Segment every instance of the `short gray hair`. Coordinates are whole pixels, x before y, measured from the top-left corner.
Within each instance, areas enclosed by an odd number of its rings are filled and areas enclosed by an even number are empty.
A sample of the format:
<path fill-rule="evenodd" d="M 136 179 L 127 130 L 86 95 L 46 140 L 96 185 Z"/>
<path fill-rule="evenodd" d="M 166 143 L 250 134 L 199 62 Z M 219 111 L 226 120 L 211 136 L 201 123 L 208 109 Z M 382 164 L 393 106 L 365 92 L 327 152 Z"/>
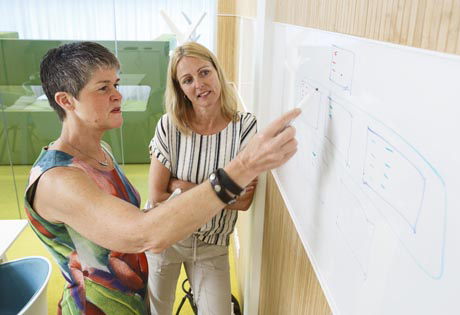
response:
<path fill-rule="evenodd" d="M 65 118 L 65 111 L 56 102 L 54 98 L 57 92 L 66 92 L 78 99 L 79 93 L 89 81 L 94 70 L 101 68 L 113 68 L 120 69 L 120 64 L 114 54 L 110 52 L 107 48 L 97 43 L 91 42 L 77 42 L 62 45 L 56 48 L 50 49 L 45 55 L 40 65 L 40 77 L 44 91 L 49 101 L 50 105 L 57 113 L 62 122 Z"/>

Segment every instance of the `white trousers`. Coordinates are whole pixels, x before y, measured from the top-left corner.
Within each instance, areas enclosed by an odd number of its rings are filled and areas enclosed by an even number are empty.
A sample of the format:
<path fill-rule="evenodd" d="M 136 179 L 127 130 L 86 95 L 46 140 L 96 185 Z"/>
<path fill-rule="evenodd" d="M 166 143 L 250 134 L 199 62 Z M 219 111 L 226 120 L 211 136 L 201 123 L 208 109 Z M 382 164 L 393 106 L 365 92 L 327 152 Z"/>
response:
<path fill-rule="evenodd" d="M 176 293 L 176 287 L 182 263 L 183 264 L 192 289 L 194 300 L 198 308 L 198 315 L 232 315 L 230 278 L 228 256 L 228 246 L 211 245 L 201 241 L 192 235 L 184 240 L 177 243 L 159 254 L 154 254 L 150 252 L 146 252 L 149 265 L 149 292 L 151 311 L 151 315 L 171 315 L 173 311 L 173 307 Z"/>

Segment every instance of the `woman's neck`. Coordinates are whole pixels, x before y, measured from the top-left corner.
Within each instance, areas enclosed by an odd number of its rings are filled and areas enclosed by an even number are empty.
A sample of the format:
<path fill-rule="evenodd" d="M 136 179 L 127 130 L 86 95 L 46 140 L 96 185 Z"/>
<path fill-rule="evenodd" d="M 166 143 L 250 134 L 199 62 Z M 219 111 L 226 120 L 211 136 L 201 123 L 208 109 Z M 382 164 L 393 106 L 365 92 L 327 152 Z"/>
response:
<path fill-rule="evenodd" d="M 101 143 L 103 132 L 101 131 L 88 130 L 88 128 L 78 128 L 70 126 L 65 123 L 64 122 L 60 136 L 55 143 L 58 147 L 62 144 L 66 144 L 79 149 L 88 154 L 100 155 L 101 149 Z"/>
<path fill-rule="evenodd" d="M 217 133 L 224 129 L 229 124 L 229 120 L 224 117 L 221 112 L 220 108 L 217 108 L 217 110 L 193 110 L 191 113 L 190 121 L 193 131 L 199 134 L 208 135 Z"/>

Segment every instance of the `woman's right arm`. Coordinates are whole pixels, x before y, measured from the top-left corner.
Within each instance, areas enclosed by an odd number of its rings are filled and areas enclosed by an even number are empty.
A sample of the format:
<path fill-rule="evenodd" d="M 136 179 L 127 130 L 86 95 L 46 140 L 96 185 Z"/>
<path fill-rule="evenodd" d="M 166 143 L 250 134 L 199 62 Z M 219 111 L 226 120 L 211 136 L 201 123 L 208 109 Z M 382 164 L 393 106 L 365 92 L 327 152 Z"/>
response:
<path fill-rule="evenodd" d="M 168 115 L 163 115 L 156 125 L 154 136 L 149 145 L 150 160 L 151 158 L 149 173 L 149 200 L 152 207 L 154 207 L 159 203 L 167 200 L 170 195 L 168 191 L 168 185 L 171 174 L 170 167 L 171 163 L 170 152 L 168 135 L 170 131 L 169 124 L 170 124 Z"/>
<path fill-rule="evenodd" d="M 208 181 L 182 194 L 170 201 L 161 204 L 152 210 L 145 213 L 130 203 L 101 190 L 91 178 L 80 169 L 72 167 L 57 167 L 47 171 L 41 176 L 36 188 L 33 207 L 38 214 L 48 221 L 56 223 L 63 223 L 79 233 L 84 237 L 105 248 L 122 253 L 136 253 L 148 250 L 159 253 L 191 233 L 210 220 L 218 211 L 224 207 L 224 203 L 217 197 Z"/>
<path fill-rule="evenodd" d="M 152 211 L 144 213 L 130 203 L 104 192 L 80 169 L 69 167 L 57 167 L 45 172 L 38 182 L 33 205 L 34 209 L 44 218 L 52 222 L 62 222 L 90 240 L 108 249 L 126 253 L 135 253 L 150 250 L 160 252 L 190 234 L 208 221 L 226 205 L 217 196 L 213 190 L 211 184 L 207 181 L 169 201 L 161 204 Z M 274 121 L 267 128 L 255 135 L 247 147 L 224 168 L 228 175 L 241 187 L 245 187 L 261 172 L 280 166 L 296 152 L 295 128 L 286 126 L 291 120 L 299 115 L 300 110 L 293 110 Z"/>
<path fill-rule="evenodd" d="M 161 202 L 167 199 L 171 195 L 168 191 L 168 184 L 170 180 L 170 173 L 169 169 L 164 166 L 158 159 L 151 155 L 151 160 L 149 172 L 149 197 L 150 203 L 152 207 Z"/>

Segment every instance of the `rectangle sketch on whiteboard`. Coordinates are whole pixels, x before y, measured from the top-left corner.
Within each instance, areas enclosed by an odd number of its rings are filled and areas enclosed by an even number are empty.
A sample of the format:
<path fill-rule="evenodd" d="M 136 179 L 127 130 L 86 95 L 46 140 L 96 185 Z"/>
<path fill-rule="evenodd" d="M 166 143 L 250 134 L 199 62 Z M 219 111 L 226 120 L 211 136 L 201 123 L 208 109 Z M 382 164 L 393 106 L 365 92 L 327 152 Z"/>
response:
<path fill-rule="evenodd" d="M 289 162 L 274 172 L 284 199 L 331 307 L 335 315 L 408 314 L 452 314 L 454 297 L 460 290 L 460 250 L 460 212 L 451 209 L 460 209 L 460 168 L 459 149 L 455 146 L 460 130 L 457 120 L 460 115 L 458 78 L 460 71 L 460 57 L 436 53 L 311 29 L 275 23 L 271 103 L 268 110 L 273 117 L 296 106 L 302 108 L 302 115 L 293 123 L 297 130 L 298 152 Z"/>
<path fill-rule="evenodd" d="M 330 143 L 341 156 L 341 157 L 347 165 L 349 162 L 350 145 L 352 140 L 353 118 L 352 112 L 330 97 L 329 97 L 325 126 L 325 136 Z"/>
<path fill-rule="evenodd" d="M 368 131 L 368 140 L 366 148 L 366 155 L 363 173 L 363 183 L 366 185 L 392 208 L 400 214 L 403 219 L 407 222 L 409 228 L 415 233 L 417 222 L 418 221 L 425 191 L 425 177 L 413 162 L 400 153 L 396 148 L 382 137 L 369 128 Z"/>
<path fill-rule="evenodd" d="M 342 88 L 342 89 L 347 90 L 351 93 L 353 76 L 355 54 L 351 51 L 333 45 L 330 72 L 330 80 Z"/>

